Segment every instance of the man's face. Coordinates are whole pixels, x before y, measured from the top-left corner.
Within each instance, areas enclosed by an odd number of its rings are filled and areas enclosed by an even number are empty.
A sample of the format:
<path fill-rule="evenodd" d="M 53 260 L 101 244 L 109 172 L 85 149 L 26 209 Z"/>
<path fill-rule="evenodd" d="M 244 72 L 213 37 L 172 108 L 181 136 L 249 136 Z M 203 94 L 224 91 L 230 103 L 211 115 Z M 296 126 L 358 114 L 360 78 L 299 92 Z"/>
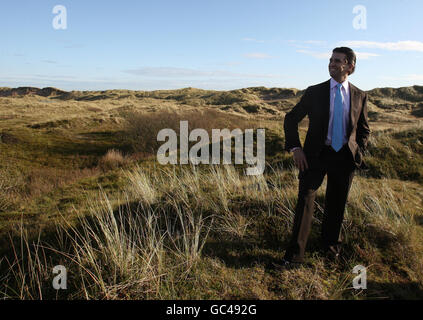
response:
<path fill-rule="evenodd" d="M 347 62 L 346 56 L 344 53 L 334 52 L 333 51 L 329 64 L 329 72 L 331 77 L 338 81 L 345 80 L 350 73 L 352 72 L 353 68 L 353 66 Z"/>

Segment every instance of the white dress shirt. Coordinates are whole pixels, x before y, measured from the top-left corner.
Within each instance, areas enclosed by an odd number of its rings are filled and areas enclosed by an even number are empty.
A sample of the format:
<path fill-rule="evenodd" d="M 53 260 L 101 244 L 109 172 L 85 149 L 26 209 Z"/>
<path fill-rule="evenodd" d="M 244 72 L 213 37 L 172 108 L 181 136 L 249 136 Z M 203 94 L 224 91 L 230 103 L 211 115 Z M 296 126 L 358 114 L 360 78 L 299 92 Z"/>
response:
<path fill-rule="evenodd" d="M 350 95 L 349 84 L 346 79 L 341 85 L 341 93 L 343 105 L 343 144 L 347 143 L 348 139 L 347 138 L 347 129 L 349 125 L 350 103 Z M 332 78 L 330 80 L 330 114 L 329 119 L 328 132 L 326 140 L 326 145 L 331 145 L 333 126 L 334 103 L 336 91 L 337 90 L 336 85 L 339 83 Z"/>

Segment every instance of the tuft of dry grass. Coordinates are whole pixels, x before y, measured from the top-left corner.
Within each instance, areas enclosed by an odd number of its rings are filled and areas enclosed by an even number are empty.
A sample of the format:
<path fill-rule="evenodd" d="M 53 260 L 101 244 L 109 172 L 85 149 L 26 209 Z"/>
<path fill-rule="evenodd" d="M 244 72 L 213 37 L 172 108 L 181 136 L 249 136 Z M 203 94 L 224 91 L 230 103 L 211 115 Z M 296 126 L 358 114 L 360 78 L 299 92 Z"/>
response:
<path fill-rule="evenodd" d="M 129 163 L 130 162 L 130 158 L 123 155 L 121 151 L 115 149 L 111 149 L 107 151 L 107 153 L 98 160 L 98 168 L 103 171 L 113 170 L 114 169 L 123 167 Z"/>

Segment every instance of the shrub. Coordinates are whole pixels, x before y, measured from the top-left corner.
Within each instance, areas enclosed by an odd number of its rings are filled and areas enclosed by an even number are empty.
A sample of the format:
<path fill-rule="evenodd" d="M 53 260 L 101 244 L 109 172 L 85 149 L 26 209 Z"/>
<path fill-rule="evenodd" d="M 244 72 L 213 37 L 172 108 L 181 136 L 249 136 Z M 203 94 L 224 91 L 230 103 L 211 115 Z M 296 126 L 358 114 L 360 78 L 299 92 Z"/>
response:
<path fill-rule="evenodd" d="M 229 115 L 220 111 L 212 109 L 205 109 L 203 110 L 189 110 L 178 113 L 175 111 L 165 111 L 149 113 L 143 113 L 131 112 L 124 115 L 127 122 L 127 126 L 125 130 L 126 139 L 128 139 L 134 152 L 140 152 L 146 155 L 154 155 L 163 142 L 157 141 L 157 136 L 160 130 L 167 128 L 175 131 L 179 140 L 180 122 L 187 119 L 190 131 L 196 128 L 201 128 L 206 130 L 211 135 L 212 128 L 219 129 L 227 128 L 231 130 L 237 128 L 243 129 L 248 127 L 252 128 L 252 124 L 244 118 L 233 115 Z"/>
<path fill-rule="evenodd" d="M 107 151 L 107 152 L 104 156 L 99 159 L 98 166 L 101 170 L 105 171 L 113 169 L 124 166 L 128 161 L 128 159 L 122 155 L 121 151 L 114 149 L 112 149 Z"/>

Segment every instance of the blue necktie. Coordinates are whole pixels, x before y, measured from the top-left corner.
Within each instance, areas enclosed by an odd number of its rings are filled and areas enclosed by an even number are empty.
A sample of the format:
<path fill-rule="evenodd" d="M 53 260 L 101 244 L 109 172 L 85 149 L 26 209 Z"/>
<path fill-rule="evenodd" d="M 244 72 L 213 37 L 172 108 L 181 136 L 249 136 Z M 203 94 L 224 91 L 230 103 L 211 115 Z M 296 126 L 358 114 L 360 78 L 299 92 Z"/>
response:
<path fill-rule="evenodd" d="M 336 94 L 335 92 L 333 123 L 332 130 L 332 141 L 331 145 L 333 149 L 337 152 L 342 148 L 343 144 L 343 106 L 341 92 L 341 84 L 337 84 Z"/>

